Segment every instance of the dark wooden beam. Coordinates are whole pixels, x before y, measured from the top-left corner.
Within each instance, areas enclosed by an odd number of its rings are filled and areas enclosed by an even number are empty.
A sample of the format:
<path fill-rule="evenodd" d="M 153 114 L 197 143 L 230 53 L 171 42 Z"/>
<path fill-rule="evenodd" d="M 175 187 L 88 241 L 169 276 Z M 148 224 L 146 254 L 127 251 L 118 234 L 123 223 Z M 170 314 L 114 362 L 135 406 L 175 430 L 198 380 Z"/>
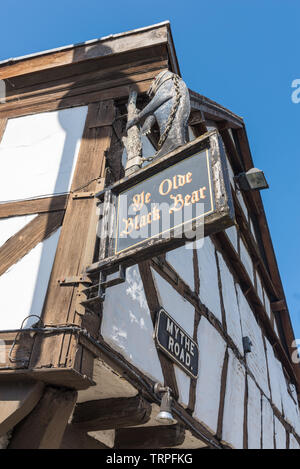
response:
<path fill-rule="evenodd" d="M 66 195 L 61 195 L 49 197 L 18 201 L 13 202 L 1 203 L 0 206 L 0 218 L 4 218 L 16 216 L 47 212 L 60 211 L 65 209 L 69 195 L 65 194 Z"/>
<path fill-rule="evenodd" d="M 105 444 L 91 437 L 84 432 L 77 429 L 72 425 L 68 425 L 65 431 L 60 448 L 61 449 L 110 449 Z"/>
<path fill-rule="evenodd" d="M 18 59 L 14 59 L 1 65 L 0 70 L 0 79 L 15 77 L 42 70 L 48 69 L 50 70 L 59 67 L 82 62 L 98 59 L 109 55 L 118 54 L 130 51 L 134 51 L 148 47 L 154 47 L 155 45 L 166 44 L 168 40 L 168 28 L 166 24 L 164 25 L 154 25 L 150 27 L 100 39 L 91 44 L 83 44 L 65 48 L 60 50 L 55 50 L 51 52 L 45 52 L 32 57 L 26 57 Z"/>
<path fill-rule="evenodd" d="M 184 442 L 185 434 L 184 428 L 178 424 L 174 425 L 169 425 L 163 426 L 120 429 L 116 430 L 115 444 L 115 448 L 122 449 L 152 449 L 165 448 L 177 446 Z"/>
<path fill-rule="evenodd" d="M 34 381 L 23 381 L 21 380 L 17 382 L 0 383 L 0 436 L 11 430 L 30 413 L 37 404 L 43 393 L 43 383 Z"/>
<path fill-rule="evenodd" d="M 78 404 L 75 409 L 72 421 L 72 426 L 86 432 L 93 431 L 97 431 L 139 425 L 146 423 L 150 419 L 151 411 L 151 404 L 140 396 L 137 396 L 129 398 L 115 398 L 90 401 Z"/>
<path fill-rule="evenodd" d="M 0 276 L 9 269 L 9 268 L 21 259 L 38 244 L 49 236 L 61 226 L 64 214 L 63 210 L 58 212 L 44 213 L 40 214 L 8 240 L 0 247 Z"/>
<path fill-rule="evenodd" d="M 64 389 L 59 389 L 48 387 L 37 405 L 33 410 L 14 430 L 10 444 L 8 449 L 56 449 L 60 448 L 61 442 L 69 419 L 77 398 L 77 392 Z"/>
<path fill-rule="evenodd" d="M 150 265 L 150 261 L 146 261 L 139 264 L 139 270 L 143 284 L 144 289 L 147 302 L 149 308 L 152 321 L 154 327 L 156 320 L 156 314 L 160 307 L 160 303 L 159 298 L 154 279 L 152 274 Z M 165 384 L 171 388 L 173 392 L 174 397 L 177 398 L 179 394 L 178 386 L 174 368 L 173 364 L 162 352 L 158 350 L 158 357 L 160 361 L 164 378 Z"/>
<path fill-rule="evenodd" d="M 13 236 L 0 248 L 0 275 L 1 275 L 28 253 L 39 243 L 48 237 L 61 226 L 64 214 L 63 210 L 57 212 L 45 213 L 39 215 Z"/>
<path fill-rule="evenodd" d="M 286 303 L 284 299 L 281 300 L 272 302 L 271 304 L 271 308 L 273 312 L 276 312 L 287 311 L 287 307 Z"/>

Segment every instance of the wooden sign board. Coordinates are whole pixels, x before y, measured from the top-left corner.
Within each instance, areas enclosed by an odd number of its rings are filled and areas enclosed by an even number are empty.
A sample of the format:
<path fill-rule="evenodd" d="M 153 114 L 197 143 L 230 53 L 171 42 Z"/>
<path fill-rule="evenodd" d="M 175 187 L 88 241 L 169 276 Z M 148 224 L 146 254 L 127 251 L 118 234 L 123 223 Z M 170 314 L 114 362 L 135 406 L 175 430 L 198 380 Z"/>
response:
<path fill-rule="evenodd" d="M 88 272 L 99 270 L 108 274 L 118 271 L 120 264 L 124 268 L 183 245 L 199 236 L 205 236 L 225 229 L 234 223 L 234 215 L 226 159 L 221 138 L 217 131 L 211 131 L 146 166 L 130 176 L 121 180 L 97 195 L 101 203 L 102 212 L 99 261 L 88 268 Z"/>
<path fill-rule="evenodd" d="M 189 375 L 196 379 L 198 375 L 199 352 L 197 343 L 190 337 L 168 313 L 162 308 L 158 313 L 155 330 L 155 339 L 157 347 L 161 350 L 173 361 L 177 364 Z"/>

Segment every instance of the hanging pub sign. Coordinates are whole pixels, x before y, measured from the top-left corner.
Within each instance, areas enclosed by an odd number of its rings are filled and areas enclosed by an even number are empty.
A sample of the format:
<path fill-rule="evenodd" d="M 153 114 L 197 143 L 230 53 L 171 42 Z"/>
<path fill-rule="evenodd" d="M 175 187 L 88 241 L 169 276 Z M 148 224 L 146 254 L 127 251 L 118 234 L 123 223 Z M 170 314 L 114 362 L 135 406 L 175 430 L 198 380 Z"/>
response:
<path fill-rule="evenodd" d="M 155 340 L 157 347 L 165 353 L 170 359 L 176 363 L 188 374 L 194 378 L 198 377 L 199 352 L 197 343 L 190 337 L 168 313 L 163 308 L 158 312 L 155 330 Z"/>
<path fill-rule="evenodd" d="M 117 182 L 97 195 L 100 202 L 101 211 L 100 248 L 99 261 L 88 268 L 88 272 L 101 271 L 106 275 L 162 253 L 204 236 L 223 230 L 234 223 L 234 216 L 226 160 L 222 142 L 217 131 L 211 131 L 168 154 L 157 159 L 143 168 Z"/>

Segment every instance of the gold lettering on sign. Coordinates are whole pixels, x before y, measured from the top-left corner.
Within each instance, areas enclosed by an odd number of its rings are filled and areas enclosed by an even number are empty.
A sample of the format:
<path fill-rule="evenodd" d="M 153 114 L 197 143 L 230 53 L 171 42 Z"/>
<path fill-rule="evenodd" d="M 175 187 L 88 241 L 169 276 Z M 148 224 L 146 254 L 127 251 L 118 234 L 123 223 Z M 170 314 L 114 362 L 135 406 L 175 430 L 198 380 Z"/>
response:
<path fill-rule="evenodd" d="M 170 179 L 166 179 L 162 181 L 159 187 L 159 193 L 162 195 L 168 195 L 172 188 L 172 183 Z M 166 188 L 165 183 L 167 183 L 167 187 Z M 164 188 L 165 186 L 165 190 Z"/>
<path fill-rule="evenodd" d="M 192 174 L 193 173 L 189 172 L 184 175 L 176 175 L 171 179 L 164 179 L 161 183 L 159 187 L 159 193 L 162 195 L 168 195 L 172 189 L 178 189 L 179 187 L 183 187 L 184 185 L 189 183 L 192 182 Z"/>
<path fill-rule="evenodd" d="M 123 229 L 120 234 L 123 235 L 127 235 L 131 233 L 133 231 L 138 231 L 142 228 L 150 224 L 154 221 L 158 221 L 160 218 L 160 212 L 159 208 L 156 206 L 146 215 L 137 215 L 133 218 L 134 217 L 130 217 L 127 219 L 124 218 L 122 219 L 125 225 Z"/>
<path fill-rule="evenodd" d="M 188 194 L 183 197 L 182 194 L 172 195 L 171 193 L 170 197 L 174 202 L 173 206 L 170 208 L 169 213 L 175 212 L 181 210 L 184 206 L 188 206 L 195 203 L 200 201 L 200 199 L 205 199 L 206 197 L 207 196 L 203 193 L 206 191 L 206 186 L 202 186 L 199 190 L 195 191 L 192 192 L 192 195 Z"/>
<path fill-rule="evenodd" d="M 144 205 L 145 204 L 149 203 L 151 199 L 151 193 L 149 193 L 149 192 L 145 194 L 144 191 L 143 192 L 139 194 L 135 194 L 133 197 L 133 209 L 135 212 L 141 210 Z"/>

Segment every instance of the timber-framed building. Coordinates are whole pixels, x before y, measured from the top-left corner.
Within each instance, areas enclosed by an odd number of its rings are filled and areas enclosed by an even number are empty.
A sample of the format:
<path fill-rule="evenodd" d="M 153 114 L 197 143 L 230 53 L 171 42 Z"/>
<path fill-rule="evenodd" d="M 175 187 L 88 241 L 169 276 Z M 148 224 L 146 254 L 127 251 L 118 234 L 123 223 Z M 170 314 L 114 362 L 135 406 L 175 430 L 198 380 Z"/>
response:
<path fill-rule="evenodd" d="M 104 301 L 89 307 L 86 293 L 95 280 L 87 272 L 87 267 L 99 260 L 97 193 L 124 177 L 124 144 L 128 95 L 133 88 L 138 92 L 137 108 L 142 108 L 147 101 L 146 92 L 157 74 L 166 69 L 181 75 L 169 22 L 0 63 L 0 78 L 6 85 L 6 99 L 0 105 L 0 443 L 3 448 L 231 448 L 300 448 L 299 392 L 300 370 L 295 358 L 294 335 L 260 193 L 238 190 L 233 177 L 254 167 L 243 118 L 190 89 L 191 111 L 188 130 L 191 142 L 212 130 L 218 130 L 225 149 L 235 215 L 235 225 L 206 237 L 202 248 L 187 249 L 183 246 L 135 264 L 127 269 L 125 282 L 106 289 Z M 190 376 L 156 346 L 153 337 L 157 313 L 162 306 L 199 346 L 199 371 L 197 377 Z M 153 388 L 157 382 L 169 387 L 173 392 L 172 413 L 178 423 L 163 425 L 156 420 L 161 400 Z M 156 127 L 143 141 L 145 153 L 155 151 L 159 136 Z M 250 352 L 245 353 L 245 337 L 252 343 Z"/>

